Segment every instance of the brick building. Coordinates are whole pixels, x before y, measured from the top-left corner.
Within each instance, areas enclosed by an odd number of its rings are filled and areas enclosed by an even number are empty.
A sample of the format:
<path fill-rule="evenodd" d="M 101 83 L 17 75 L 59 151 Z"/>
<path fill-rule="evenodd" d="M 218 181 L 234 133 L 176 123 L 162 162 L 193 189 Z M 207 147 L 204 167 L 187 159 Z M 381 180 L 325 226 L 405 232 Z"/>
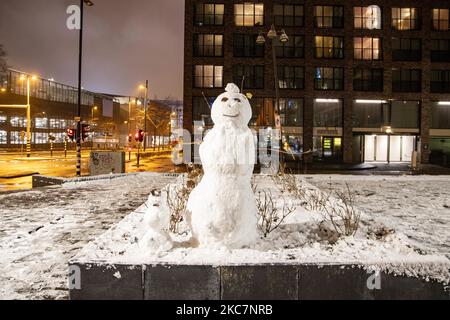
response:
<path fill-rule="evenodd" d="M 254 2 L 222 0 L 196 1 L 186 0 L 184 90 L 184 127 L 192 132 L 193 121 L 202 121 L 206 127 L 211 124 L 208 107 L 202 94 L 212 101 L 228 82 L 234 82 L 253 94 L 251 102 L 254 114 L 251 125 L 257 128 L 274 126 L 275 84 L 272 44 L 275 45 L 283 140 L 282 147 L 287 151 L 300 154 L 308 150 L 314 151 L 306 157 L 310 161 L 356 162 L 383 161 L 411 161 L 413 151 L 417 151 L 423 163 L 448 161 L 450 152 L 450 2 L 446 0 L 425 1 L 419 0 L 264 0 Z M 290 39 L 283 44 L 278 38 L 273 41 L 266 36 L 273 23 L 279 34 L 283 28 Z M 258 35 L 265 35 L 265 45 L 257 44 Z"/>

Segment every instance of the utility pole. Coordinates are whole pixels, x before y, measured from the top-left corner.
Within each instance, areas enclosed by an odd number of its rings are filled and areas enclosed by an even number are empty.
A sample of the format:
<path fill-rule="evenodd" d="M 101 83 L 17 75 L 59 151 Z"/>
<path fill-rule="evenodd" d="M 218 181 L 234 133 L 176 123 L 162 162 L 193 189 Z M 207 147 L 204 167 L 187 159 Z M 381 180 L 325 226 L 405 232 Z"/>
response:
<path fill-rule="evenodd" d="M 30 95 L 30 77 L 28 74 L 27 79 L 27 131 L 26 135 L 27 139 L 26 149 L 27 153 L 27 158 L 31 158 L 31 114 Z"/>

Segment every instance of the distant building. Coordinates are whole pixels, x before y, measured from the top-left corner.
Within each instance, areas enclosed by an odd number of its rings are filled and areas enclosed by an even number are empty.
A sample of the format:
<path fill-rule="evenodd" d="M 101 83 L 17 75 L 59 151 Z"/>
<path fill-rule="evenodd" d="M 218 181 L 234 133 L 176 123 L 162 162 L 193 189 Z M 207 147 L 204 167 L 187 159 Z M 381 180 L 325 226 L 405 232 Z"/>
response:
<path fill-rule="evenodd" d="M 54 137 L 54 148 L 62 149 L 68 128 L 76 128 L 75 118 L 77 114 L 77 105 L 78 99 L 77 88 L 41 78 L 37 78 L 30 83 L 30 90 L 32 145 L 32 150 L 49 150 L 50 137 Z M 89 125 L 91 132 L 87 141 L 83 143 L 83 147 L 108 148 L 119 148 L 119 140 L 118 129 L 121 123 L 120 112 L 120 105 L 117 100 L 110 96 L 98 93 L 82 90 L 81 108 L 82 120 Z M 26 110 L 5 108 L 0 107 L 0 149 L 6 149 L 17 150 L 27 142 L 22 133 L 26 131 L 27 123 Z M 27 87 L 26 82 L 20 77 L 27 74 L 21 71 L 9 70 L 0 80 L 0 104 L 26 104 Z"/>
<path fill-rule="evenodd" d="M 202 121 L 206 127 L 211 126 L 210 111 L 204 97 L 211 103 L 229 81 L 254 94 L 251 102 L 254 114 L 250 124 L 255 128 L 274 127 L 275 92 L 274 69 L 272 54 L 272 41 L 266 37 L 273 23 L 279 34 L 283 28 L 290 39 L 285 43 L 275 40 L 281 113 L 283 148 L 290 153 L 312 150 L 309 161 L 322 162 L 326 161 L 352 163 L 379 161 L 411 161 L 413 151 L 417 150 L 423 163 L 450 161 L 450 1 L 386 0 L 363 1 L 359 0 L 301 1 L 277 0 L 244 1 L 222 0 L 185 1 L 184 127 L 192 132 L 194 121 Z M 257 44 L 258 35 L 265 35 L 265 44 Z"/>

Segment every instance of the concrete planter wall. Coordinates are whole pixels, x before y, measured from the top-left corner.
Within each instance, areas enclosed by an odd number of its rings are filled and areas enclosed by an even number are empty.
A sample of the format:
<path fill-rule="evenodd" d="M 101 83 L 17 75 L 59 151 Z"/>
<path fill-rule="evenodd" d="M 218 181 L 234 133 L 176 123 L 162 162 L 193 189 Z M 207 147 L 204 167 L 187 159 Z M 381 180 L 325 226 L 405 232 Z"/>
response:
<path fill-rule="evenodd" d="M 372 274 L 363 269 L 345 265 L 332 264 L 320 265 L 241 265 L 219 266 L 184 265 L 114 265 L 98 263 L 79 263 L 75 261 L 71 263 L 71 268 L 79 271 L 80 289 L 70 289 L 70 298 L 74 300 L 109 299 L 144 300 L 267 300 L 351 299 L 429 299 L 450 300 L 450 293 L 440 283 L 418 279 L 381 273 L 380 284 L 382 289 L 368 289 L 367 281 Z"/>

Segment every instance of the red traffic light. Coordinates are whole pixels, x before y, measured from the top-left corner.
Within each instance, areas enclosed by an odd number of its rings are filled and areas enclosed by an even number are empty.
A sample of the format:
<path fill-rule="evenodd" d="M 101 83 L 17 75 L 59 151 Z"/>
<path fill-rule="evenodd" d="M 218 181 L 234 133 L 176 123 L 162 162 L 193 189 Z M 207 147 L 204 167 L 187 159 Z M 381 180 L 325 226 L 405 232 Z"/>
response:
<path fill-rule="evenodd" d="M 135 133 L 135 138 L 136 142 L 143 142 L 144 140 L 145 132 L 144 134 L 143 130 L 140 130 Z"/>
<path fill-rule="evenodd" d="M 71 128 L 68 128 L 67 131 L 67 136 L 73 141 L 75 140 L 76 136 L 76 130 Z"/>
<path fill-rule="evenodd" d="M 129 134 L 128 137 L 128 142 L 131 143 L 132 141 L 132 134 Z"/>

